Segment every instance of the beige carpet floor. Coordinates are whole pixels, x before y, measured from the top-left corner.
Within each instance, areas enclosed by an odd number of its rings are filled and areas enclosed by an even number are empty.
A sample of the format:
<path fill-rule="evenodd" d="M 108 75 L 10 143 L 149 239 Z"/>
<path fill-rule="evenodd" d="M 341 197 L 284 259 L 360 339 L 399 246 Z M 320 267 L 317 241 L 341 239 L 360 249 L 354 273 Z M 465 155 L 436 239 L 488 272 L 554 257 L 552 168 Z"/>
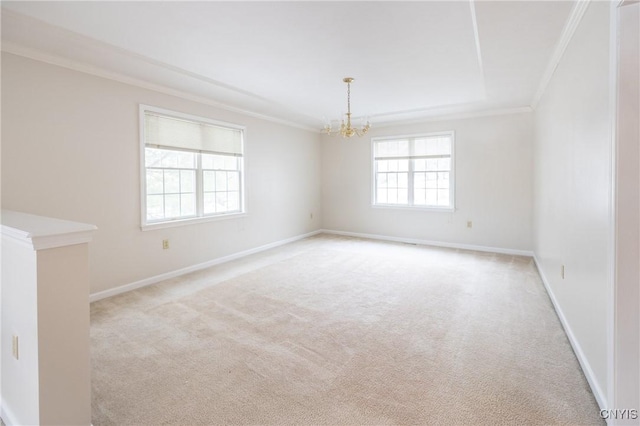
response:
<path fill-rule="evenodd" d="M 595 401 L 530 258 L 330 236 L 319 236 L 98 302 L 91 305 L 93 425 L 300 424 L 488 424 L 603 424 Z"/>

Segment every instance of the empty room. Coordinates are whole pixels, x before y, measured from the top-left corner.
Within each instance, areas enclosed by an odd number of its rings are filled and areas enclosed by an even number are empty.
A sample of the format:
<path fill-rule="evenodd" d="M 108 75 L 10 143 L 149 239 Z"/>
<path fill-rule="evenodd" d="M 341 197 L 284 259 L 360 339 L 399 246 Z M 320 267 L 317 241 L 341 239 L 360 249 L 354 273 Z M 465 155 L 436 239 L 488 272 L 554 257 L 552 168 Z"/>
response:
<path fill-rule="evenodd" d="M 1 5 L 1 266 L 0 417 L 4 425 L 210 425 L 214 424 L 439 425 L 640 425 L 640 87 L 640 3 L 636 1 L 459 1 L 263 1 L 139 2 L 3 1 Z"/>

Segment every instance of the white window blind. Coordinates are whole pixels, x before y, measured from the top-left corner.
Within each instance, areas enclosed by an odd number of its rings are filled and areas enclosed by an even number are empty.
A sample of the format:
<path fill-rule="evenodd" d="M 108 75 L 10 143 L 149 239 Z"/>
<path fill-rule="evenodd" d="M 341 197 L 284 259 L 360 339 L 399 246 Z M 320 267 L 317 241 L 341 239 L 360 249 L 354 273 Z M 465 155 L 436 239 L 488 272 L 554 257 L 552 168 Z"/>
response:
<path fill-rule="evenodd" d="M 179 148 L 188 150 L 238 156 L 242 156 L 242 130 L 218 126 L 209 123 L 183 119 L 160 114 L 150 111 L 145 111 L 145 142 L 147 146 L 159 148 Z"/>
<path fill-rule="evenodd" d="M 406 159 L 429 158 L 450 158 L 452 150 L 452 135 L 447 134 L 445 135 L 414 137 L 414 138 L 374 140 L 374 155 L 376 159 Z"/>

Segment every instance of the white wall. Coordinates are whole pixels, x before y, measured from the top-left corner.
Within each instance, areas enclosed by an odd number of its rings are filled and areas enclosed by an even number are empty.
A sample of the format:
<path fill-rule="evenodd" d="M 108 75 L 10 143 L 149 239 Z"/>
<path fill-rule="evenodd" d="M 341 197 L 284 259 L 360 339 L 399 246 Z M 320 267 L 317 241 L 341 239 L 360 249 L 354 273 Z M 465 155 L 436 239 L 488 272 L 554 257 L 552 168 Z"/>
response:
<path fill-rule="evenodd" d="M 611 169 L 611 128 L 609 112 L 609 2 L 592 2 L 577 29 L 535 113 L 534 172 L 534 252 L 560 316 L 564 316 L 566 328 L 596 394 L 602 405 L 607 387 L 607 334 L 611 252 L 610 246 L 612 182 Z M 561 279 L 561 265 L 565 265 L 565 278 Z"/>
<path fill-rule="evenodd" d="M 37 299 L 30 302 L 37 304 L 38 310 L 38 339 L 39 423 L 45 425 L 86 425 L 91 423 L 91 368 L 90 345 L 90 310 L 88 302 L 89 290 L 87 284 L 89 274 L 88 259 L 88 244 L 78 244 L 37 251 L 37 282 L 38 288 Z M 12 387 L 3 387 L 3 394 L 12 394 Z"/>
<path fill-rule="evenodd" d="M 619 13 L 618 86 L 617 112 L 616 207 L 616 284 L 615 301 L 616 311 L 615 326 L 615 400 L 613 404 L 617 407 L 640 407 L 640 235 L 640 85 L 640 3 L 624 5 L 615 10 Z"/>
<path fill-rule="evenodd" d="M 319 229 L 321 221 L 320 200 L 320 147 L 318 134 L 247 116 L 13 55 L 2 53 L 2 208 L 98 225 L 98 229 L 90 246 L 91 293 L 95 293 Z M 248 213 L 246 217 L 145 232 L 140 231 L 139 146 L 138 107 L 141 103 L 246 126 L 246 188 Z M 162 250 L 161 241 L 167 237 L 170 241 L 170 250 Z"/>
<path fill-rule="evenodd" d="M 413 134 L 451 130 L 455 131 L 455 212 L 445 212 L 379 208 L 372 208 L 371 142 L 369 137 L 346 139 L 322 136 L 322 160 L 323 168 L 322 187 L 323 225 L 325 229 L 431 241 L 528 251 L 532 248 L 531 232 L 532 184 L 532 113 L 515 114 L 424 123 L 371 129 L 371 137 Z M 473 228 L 467 228 L 467 221 L 473 221 Z"/>

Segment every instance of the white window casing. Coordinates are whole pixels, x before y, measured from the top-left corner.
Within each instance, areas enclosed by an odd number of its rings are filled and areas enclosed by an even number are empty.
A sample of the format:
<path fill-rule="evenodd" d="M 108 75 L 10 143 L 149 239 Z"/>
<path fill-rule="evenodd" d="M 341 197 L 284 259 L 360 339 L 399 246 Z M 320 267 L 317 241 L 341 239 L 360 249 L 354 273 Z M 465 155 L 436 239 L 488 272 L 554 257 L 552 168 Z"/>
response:
<path fill-rule="evenodd" d="M 372 138 L 372 203 L 373 207 L 392 208 L 405 208 L 442 211 L 453 211 L 455 207 L 454 142 L 454 131 L 415 135 Z"/>
<path fill-rule="evenodd" d="M 232 124 L 149 106 L 140 105 L 141 137 L 141 229 L 148 230 L 240 216 L 245 213 L 244 176 L 244 127 Z"/>

